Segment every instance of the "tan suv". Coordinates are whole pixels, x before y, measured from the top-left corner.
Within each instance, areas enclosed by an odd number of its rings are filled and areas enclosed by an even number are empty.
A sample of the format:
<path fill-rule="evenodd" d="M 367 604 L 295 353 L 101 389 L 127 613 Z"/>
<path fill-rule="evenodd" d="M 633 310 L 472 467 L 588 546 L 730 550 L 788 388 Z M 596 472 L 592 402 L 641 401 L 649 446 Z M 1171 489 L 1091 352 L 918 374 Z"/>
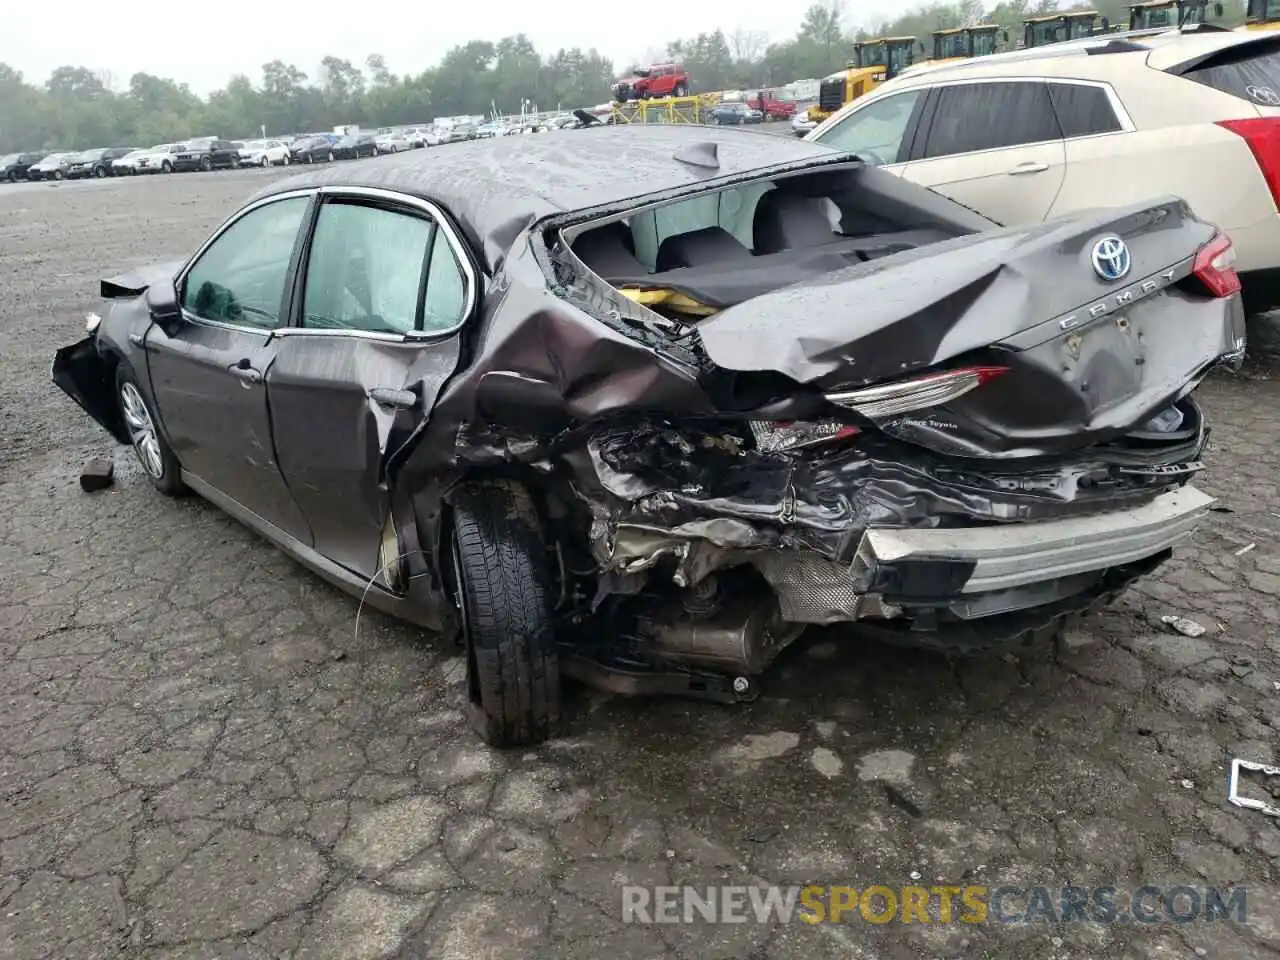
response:
<path fill-rule="evenodd" d="M 1183 197 L 1200 217 L 1215 222 L 1234 239 L 1247 307 L 1252 313 L 1280 305 L 1280 34 L 1231 32 L 1200 27 L 1149 34 L 1116 34 L 909 71 L 838 112 L 806 138 L 855 153 L 907 179 L 934 189 L 1005 225 L 1037 222 L 1080 209 L 1126 204 L 1168 194 Z"/>

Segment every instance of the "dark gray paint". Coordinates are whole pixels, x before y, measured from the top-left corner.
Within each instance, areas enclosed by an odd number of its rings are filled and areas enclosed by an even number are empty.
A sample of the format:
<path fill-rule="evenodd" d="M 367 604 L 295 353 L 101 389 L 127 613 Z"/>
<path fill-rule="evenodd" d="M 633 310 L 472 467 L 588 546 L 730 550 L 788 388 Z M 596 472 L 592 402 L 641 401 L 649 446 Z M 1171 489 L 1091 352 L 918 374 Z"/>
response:
<path fill-rule="evenodd" d="M 203 449 L 230 488 L 244 490 L 256 471 L 277 471 L 281 484 L 232 497 L 207 482 L 202 491 L 336 583 L 356 593 L 366 586 L 390 504 L 404 545 L 422 545 L 409 562 L 414 579 L 405 598 L 372 587 L 370 603 L 435 627 L 451 616 L 439 567 L 449 488 L 472 469 L 518 470 L 555 507 L 559 534 L 582 548 L 591 511 L 596 539 L 627 518 L 663 525 L 686 519 L 735 518 L 759 546 L 805 547 L 841 558 L 869 522 L 916 524 L 1034 519 L 1140 501 L 1185 481 L 1196 466 L 1179 467 L 1158 481 L 1120 480 L 1101 496 L 1089 482 L 1123 465 L 1193 461 L 1205 439 L 1199 422 L 1187 437 L 1145 454 L 1093 446 L 1130 430 L 1190 390 L 1212 364 L 1239 348 L 1243 321 L 1238 299 L 1212 300 L 1162 288 L 1142 308 L 1141 337 L 1117 341 L 1109 315 L 1070 332 L 1090 336 L 1074 367 L 1061 355 L 1069 341 L 1044 324 L 1099 297 L 1098 283 L 1080 260 L 1103 230 L 1122 232 L 1134 246 L 1136 274 L 1186 262 L 1213 232 L 1176 200 L 983 234 L 989 222 L 940 197 L 811 144 L 741 132 L 672 127 L 641 131 L 608 127 L 563 134 L 499 139 L 315 172 L 275 184 L 260 196 L 309 187 L 351 184 L 407 192 L 442 204 L 471 243 L 482 271 L 477 311 L 460 332 L 431 342 L 392 344 L 293 334 L 269 338 L 261 392 L 272 439 L 248 416 L 235 429 L 199 427 L 213 392 L 174 373 L 151 374 L 163 427 L 181 456 Z M 947 225 L 958 239 L 838 272 L 820 282 L 763 295 L 683 333 L 663 330 L 656 317 L 588 274 L 555 237 L 558 229 L 645 202 L 743 179 L 764 162 L 781 165 L 756 174 L 774 179 L 807 163 L 847 182 L 892 230 Z M 1033 397 L 979 392 L 947 412 L 962 429 L 944 432 L 903 418 L 849 449 L 790 458 L 753 455 L 729 463 L 671 444 L 671 435 L 747 436 L 747 420 L 853 416 L 826 402 L 819 387 L 890 377 L 975 352 L 1023 353 L 1026 390 L 1054 383 L 1067 415 L 1055 418 Z M 116 358 L 142 372 L 151 364 L 133 340 L 158 338 L 142 297 L 115 303 L 95 338 L 58 353 L 57 382 L 123 441 L 101 358 Z M 673 159 L 676 148 L 716 141 L 717 176 Z M 960 472 L 944 446 L 958 435 L 978 455 Z M 103 285 L 117 295 L 137 293 L 147 273 Z M 1201 335 L 1159 342 L 1161 320 Z M 413 409 L 378 402 L 381 397 L 418 396 Z M 1001 458 L 1033 458 L 1025 468 L 996 463 Z"/>

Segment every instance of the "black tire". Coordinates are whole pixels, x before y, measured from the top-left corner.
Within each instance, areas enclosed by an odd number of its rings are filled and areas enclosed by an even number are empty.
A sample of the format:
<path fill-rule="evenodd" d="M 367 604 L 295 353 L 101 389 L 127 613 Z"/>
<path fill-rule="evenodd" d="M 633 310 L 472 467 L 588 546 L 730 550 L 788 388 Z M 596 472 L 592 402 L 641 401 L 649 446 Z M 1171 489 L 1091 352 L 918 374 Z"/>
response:
<path fill-rule="evenodd" d="M 92 173 L 93 177 L 98 178 L 105 178 L 107 175 L 107 170 L 103 167 L 94 167 Z"/>
<path fill-rule="evenodd" d="M 173 172 L 173 168 L 171 162 L 167 160 L 162 162 L 161 170 L 165 174 L 169 174 Z"/>
<path fill-rule="evenodd" d="M 65 173 L 61 170 L 56 170 L 53 175 L 55 180 L 62 181 L 65 177 Z"/>
<path fill-rule="evenodd" d="M 268 157 L 264 154 L 260 161 L 260 166 L 265 168 L 271 165 Z"/>
<path fill-rule="evenodd" d="M 124 397 L 127 383 L 136 392 L 146 410 L 152 425 L 159 455 L 160 471 L 158 475 L 149 468 L 138 445 L 134 445 L 134 452 L 148 479 L 155 488 L 164 495 L 173 497 L 182 495 L 187 489 L 181 478 L 181 466 L 158 427 L 159 420 L 133 372 L 123 362 L 116 369 L 116 397 L 121 409 L 121 416 L 127 430 L 129 424 Z"/>
<path fill-rule="evenodd" d="M 213 162 L 211 157 L 207 156 L 202 156 L 199 162 L 199 169 L 204 172 L 210 172 L 213 168 Z"/>
<path fill-rule="evenodd" d="M 468 719 L 473 729 L 489 746 L 516 747 L 540 743 L 552 736 L 561 719 L 559 653 L 553 629 L 550 570 L 539 517 L 528 491 L 520 484 L 505 480 L 489 480 L 464 487 L 453 501 L 453 573 L 467 658 Z"/>
<path fill-rule="evenodd" d="M 331 163 L 335 161 L 335 156 L 334 151 L 330 150 L 327 155 L 327 162 Z"/>
<path fill-rule="evenodd" d="M 674 92 L 674 97 L 685 97 L 689 95 L 689 90 L 686 84 L 681 83 L 676 85 Z"/>

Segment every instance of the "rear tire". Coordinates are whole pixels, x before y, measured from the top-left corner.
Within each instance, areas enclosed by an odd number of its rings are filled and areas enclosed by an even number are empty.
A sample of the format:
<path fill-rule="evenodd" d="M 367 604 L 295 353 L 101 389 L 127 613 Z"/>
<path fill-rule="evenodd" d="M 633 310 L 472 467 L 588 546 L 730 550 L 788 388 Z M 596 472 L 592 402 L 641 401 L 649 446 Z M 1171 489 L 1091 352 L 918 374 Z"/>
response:
<path fill-rule="evenodd" d="M 181 478 L 180 464 L 159 429 L 156 416 L 131 370 L 122 363 L 116 368 L 116 392 L 123 422 L 134 438 L 133 445 L 134 452 L 148 479 L 158 491 L 167 496 L 179 496 L 187 489 Z"/>
<path fill-rule="evenodd" d="M 530 746 L 552 737 L 560 719 L 560 670 L 552 617 L 550 571 L 538 513 L 526 488 L 510 480 L 489 480 L 464 487 L 454 500 L 453 573 L 467 659 L 468 719 L 473 729 L 486 743 L 496 747 Z"/>

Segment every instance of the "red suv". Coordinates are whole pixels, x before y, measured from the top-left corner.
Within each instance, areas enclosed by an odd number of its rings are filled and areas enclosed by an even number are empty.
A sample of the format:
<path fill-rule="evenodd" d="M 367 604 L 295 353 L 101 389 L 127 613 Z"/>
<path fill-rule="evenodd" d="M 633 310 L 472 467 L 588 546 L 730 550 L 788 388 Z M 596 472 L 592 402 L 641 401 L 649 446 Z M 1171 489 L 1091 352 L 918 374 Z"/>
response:
<path fill-rule="evenodd" d="M 622 102 L 671 96 L 680 97 L 687 96 L 690 90 L 689 77 L 682 65 L 671 63 L 633 69 L 631 76 L 620 80 L 612 85 L 613 100 Z"/>

